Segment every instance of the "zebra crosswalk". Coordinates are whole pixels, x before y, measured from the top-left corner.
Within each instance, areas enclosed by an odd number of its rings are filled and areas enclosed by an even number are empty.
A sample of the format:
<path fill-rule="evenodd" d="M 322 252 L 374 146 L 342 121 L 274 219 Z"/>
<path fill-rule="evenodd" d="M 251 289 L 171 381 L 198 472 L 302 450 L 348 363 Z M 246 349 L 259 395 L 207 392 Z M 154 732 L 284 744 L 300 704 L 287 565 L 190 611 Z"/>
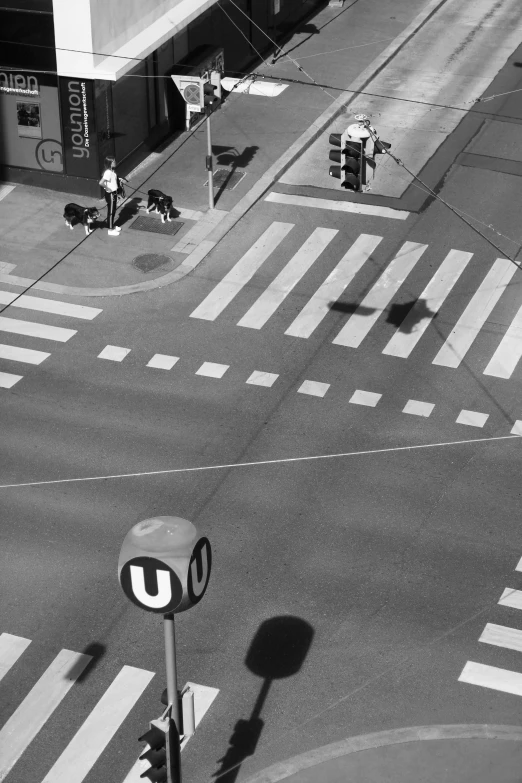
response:
<path fill-rule="evenodd" d="M 3 310 L 0 316 L 0 331 L 8 335 L 18 335 L 24 338 L 35 338 L 39 340 L 63 343 L 67 342 L 77 333 L 77 329 L 27 319 L 23 317 L 12 317 L 10 308 L 38 313 L 44 313 L 69 319 L 92 320 L 103 311 L 98 308 L 24 294 L 20 295 L 0 290 L 0 305 L 9 306 L 9 310 Z M 25 364 L 39 365 L 50 356 L 50 352 L 8 343 L 0 343 L 0 360 Z M 2 370 L 0 374 L 0 388 L 12 388 L 24 376 Z"/>
<path fill-rule="evenodd" d="M 465 276 L 467 301 L 461 313 L 456 312 L 454 325 L 432 360 L 432 364 L 449 368 L 458 368 L 487 323 L 512 280 L 517 268 L 509 259 L 496 257 L 485 275 L 472 262 L 474 254 L 460 249 L 450 249 L 443 258 L 437 258 L 437 250 L 419 242 L 405 241 L 392 258 L 375 264 L 374 251 L 385 247 L 384 236 L 361 233 L 306 301 L 284 330 L 284 335 L 305 339 L 310 338 L 342 296 L 357 286 L 360 275 L 369 264 L 382 270 L 331 341 L 335 345 L 354 349 L 360 347 L 372 331 L 378 329 L 410 275 L 417 267 L 430 275 L 422 290 L 414 293 L 412 303 L 380 352 L 386 356 L 407 359 L 422 340 L 461 279 Z M 238 296 L 234 313 L 241 307 L 240 293 L 252 282 L 259 283 L 255 276 L 266 262 L 275 270 L 272 278 L 236 322 L 237 326 L 258 330 L 264 328 L 299 283 L 318 276 L 324 252 L 337 246 L 342 234 L 338 230 L 319 227 L 314 228 L 299 246 L 295 246 L 302 238 L 297 236 L 294 224 L 274 221 L 189 315 L 193 318 L 214 322 Z M 483 374 L 504 378 L 512 377 L 522 355 L 522 306 L 481 370 Z M 286 260 L 287 249 L 294 242 L 290 259 Z M 460 289 L 456 305 L 463 300 Z M 454 316 L 445 316 L 445 324 Z M 429 264 L 422 261 L 429 255 Z"/>
<path fill-rule="evenodd" d="M 124 665 L 94 706 L 65 748 L 58 750 L 59 755 L 40 783 L 82 783 L 88 775 L 156 674 L 144 669 Z M 92 655 L 62 649 L 49 664 L 0 729 L 0 782 L 6 781 L 11 771 L 19 762 L 23 764 L 23 755 L 81 677 L 93 659 Z M 3 632 L 0 636 L 0 682 L 16 665 L 30 645 L 31 640 Z M 217 695 L 218 689 L 188 683 L 194 694 L 196 721 L 197 726 Z M 138 780 L 144 765 L 138 760 L 133 764 L 125 778 L 125 782 Z M 189 739 L 184 737 L 182 749 Z"/>

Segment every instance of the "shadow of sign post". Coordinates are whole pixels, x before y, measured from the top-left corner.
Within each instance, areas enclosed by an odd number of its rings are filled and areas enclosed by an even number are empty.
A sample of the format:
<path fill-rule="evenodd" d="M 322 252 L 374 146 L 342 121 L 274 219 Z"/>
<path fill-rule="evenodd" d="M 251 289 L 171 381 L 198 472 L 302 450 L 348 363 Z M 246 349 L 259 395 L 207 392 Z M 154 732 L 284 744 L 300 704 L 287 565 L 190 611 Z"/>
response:
<path fill-rule="evenodd" d="M 303 664 L 313 639 L 314 631 L 308 623 L 300 618 L 291 616 L 280 616 L 264 621 L 259 628 L 250 646 L 245 659 L 245 664 L 250 671 L 264 680 L 249 719 L 238 719 L 226 753 L 220 760 L 221 768 L 212 776 L 224 783 L 234 783 L 243 761 L 254 753 L 265 723 L 260 716 L 269 691 L 274 680 L 290 677 L 298 673 Z"/>

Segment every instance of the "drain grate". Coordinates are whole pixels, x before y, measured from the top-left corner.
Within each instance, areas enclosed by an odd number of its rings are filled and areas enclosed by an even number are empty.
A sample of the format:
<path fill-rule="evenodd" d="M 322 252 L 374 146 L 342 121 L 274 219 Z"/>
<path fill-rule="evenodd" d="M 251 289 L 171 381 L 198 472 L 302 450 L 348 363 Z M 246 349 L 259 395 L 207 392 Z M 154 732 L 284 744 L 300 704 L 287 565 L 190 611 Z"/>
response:
<path fill-rule="evenodd" d="M 139 270 L 144 273 L 153 271 L 172 262 L 172 260 L 170 256 L 159 254 L 143 254 L 134 258 L 132 265 Z"/>
<path fill-rule="evenodd" d="M 224 186 L 224 189 L 233 190 L 246 175 L 246 171 L 232 171 L 229 169 L 218 169 L 214 172 L 213 179 L 213 184 L 215 188 L 220 188 Z M 208 186 L 208 179 L 205 184 Z"/>
<path fill-rule="evenodd" d="M 176 234 L 184 224 L 178 221 L 174 221 L 162 223 L 161 219 L 145 216 L 138 216 L 129 227 L 132 229 L 150 232 L 172 236 Z"/>

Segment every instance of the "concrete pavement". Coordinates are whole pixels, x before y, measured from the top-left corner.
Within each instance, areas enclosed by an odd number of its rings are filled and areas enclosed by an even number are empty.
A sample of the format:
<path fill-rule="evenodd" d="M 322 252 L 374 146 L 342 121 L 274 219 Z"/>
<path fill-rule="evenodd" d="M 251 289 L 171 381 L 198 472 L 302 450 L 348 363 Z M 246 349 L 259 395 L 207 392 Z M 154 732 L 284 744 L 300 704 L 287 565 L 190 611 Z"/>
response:
<path fill-rule="evenodd" d="M 216 211 L 208 210 L 203 165 L 206 137 L 204 123 L 188 135 L 183 135 L 161 152 L 155 152 L 131 174 L 127 201 L 119 211 L 118 223 L 124 227 L 120 237 L 108 237 L 105 231 L 97 230 L 89 237 L 68 231 L 60 224 L 64 204 L 75 199 L 66 194 L 19 186 L 4 196 L 0 218 L 4 262 L 9 264 L 8 271 L 0 271 L 0 283 L 76 296 L 122 295 L 169 285 L 189 273 L 318 137 L 325 134 L 332 121 L 350 108 L 355 92 L 366 88 L 436 15 L 450 0 L 401 0 L 393 4 L 393 14 L 383 14 L 378 0 L 371 0 L 362 5 L 355 3 L 343 9 L 326 7 L 313 20 L 314 34 L 297 33 L 284 49 L 294 58 L 308 59 L 303 68 L 319 83 L 328 83 L 328 90 L 304 83 L 290 86 L 276 99 L 232 94 L 213 119 L 213 148 L 218 168 L 247 173 L 233 190 L 216 191 Z M 178 214 L 176 237 L 131 229 L 150 186 L 173 194 Z M 257 70 L 275 79 L 302 77 L 292 60 L 282 55 Z M 146 273 L 132 265 L 137 256 L 155 254 Z M 334 195 L 347 198 L 344 192 L 334 191 Z"/>
<path fill-rule="evenodd" d="M 368 783 L 481 783 L 514 783 L 520 779 L 520 763 L 522 755 L 522 726 L 457 725 L 402 728 L 354 737 L 319 748 L 270 767 L 249 778 L 247 783 L 278 783 L 284 779 L 287 783 L 340 783 L 364 781 Z"/>

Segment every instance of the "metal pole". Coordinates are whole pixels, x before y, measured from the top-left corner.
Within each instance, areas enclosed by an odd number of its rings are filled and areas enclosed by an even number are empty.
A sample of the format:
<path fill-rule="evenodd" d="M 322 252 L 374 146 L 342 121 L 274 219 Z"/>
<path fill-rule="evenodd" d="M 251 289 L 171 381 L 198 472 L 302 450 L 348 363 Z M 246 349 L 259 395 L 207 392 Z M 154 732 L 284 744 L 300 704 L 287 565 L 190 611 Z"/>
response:
<path fill-rule="evenodd" d="M 210 113 L 210 109 L 206 119 L 207 129 L 207 166 L 208 174 L 209 196 L 209 204 L 210 210 L 214 208 L 213 178 L 212 161 L 212 147 L 211 134 Z"/>
<path fill-rule="evenodd" d="M 172 705 L 172 716 L 174 720 L 179 734 L 181 733 L 178 697 L 176 659 L 174 614 L 166 614 L 164 617 L 165 654 L 166 658 L 167 690 L 167 694 L 169 705 Z"/>
<path fill-rule="evenodd" d="M 360 184 L 359 187 L 359 191 L 362 192 L 363 190 L 363 185 L 365 185 L 365 154 L 364 156 L 365 148 L 365 141 L 361 136 L 360 141 L 361 146 L 360 155 L 360 176 L 359 180 Z"/>

